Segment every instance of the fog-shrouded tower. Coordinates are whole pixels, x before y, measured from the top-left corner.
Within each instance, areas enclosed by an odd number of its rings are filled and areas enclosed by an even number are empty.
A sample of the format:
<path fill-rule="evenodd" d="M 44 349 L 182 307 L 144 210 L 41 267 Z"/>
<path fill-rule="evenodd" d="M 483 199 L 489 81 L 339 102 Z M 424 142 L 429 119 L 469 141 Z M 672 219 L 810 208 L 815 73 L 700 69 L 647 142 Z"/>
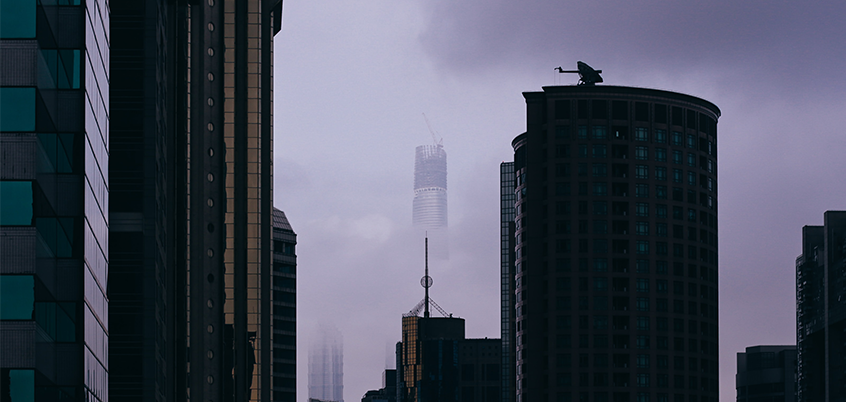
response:
<path fill-rule="evenodd" d="M 447 229 L 448 225 L 447 190 L 447 166 L 446 153 L 441 142 L 430 145 L 416 146 L 415 159 L 413 212 L 412 220 L 415 227 L 426 231 L 431 242 L 431 256 L 442 260 L 448 258 Z"/>
<path fill-rule="evenodd" d="M 433 145 L 425 145 L 416 147 L 415 164 L 413 214 L 413 225 L 435 230 L 448 227 L 447 214 L 447 168 L 446 153 L 440 143 Z"/>
<path fill-rule="evenodd" d="M 721 111 L 711 102 L 692 96 L 666 91 L 631 87 L 582 85 L 544 87 L 542 91 L 523 93 L 527 106 L 527 130 L 513 140 L 515 209 L 513 245 L 515 252 L 514 287 L 516 401 L 653 401 L 718 402 L 718 386 L 717 122 Z"/>
<path fill-rule="evenodd" d="M 308 378 L 308 398 L 324 401 L 343 402 L 343 341 L 341 333 L 335 326 L 321 325 L 312 338 L 309 349 Z"/>

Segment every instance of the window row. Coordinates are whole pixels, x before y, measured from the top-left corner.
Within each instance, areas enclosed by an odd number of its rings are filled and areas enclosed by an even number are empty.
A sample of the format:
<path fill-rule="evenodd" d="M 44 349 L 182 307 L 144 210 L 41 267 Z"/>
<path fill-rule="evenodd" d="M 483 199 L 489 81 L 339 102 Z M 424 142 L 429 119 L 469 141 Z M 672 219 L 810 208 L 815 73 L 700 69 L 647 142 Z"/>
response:
<path fill-rule="evenodd" d="M 577 258 L 578 272 L 587 272 L 591 270 L 595 272 L 607 272 L 610 263 L 611 272 L 618 273 L 626 273 L 630 272 L 632 268 L 631 261 L 627 258 L 614 258 L 610 260 L 603 258 L 594 258 L 592 263 L 589 258 Z M 695 264 L 688 264 L 686 270 L 684 263 L 677 261 L 673 263 L 673 276 L 678 277 L 682 277 L 686 276 L 691 279 L 696 279 L 713 283 L 717 283 L 717 273 L 716 268 L 705 266 L 699 266 Z M 558 273 L 572 272 L 571 260 L 567 258 L 557 258 L 554 263 L 554 270 Z M 650 260 L 637 258 L 634 262 L 634 272 L 641 274 L 647 274 L 651 272 Z M 668 275 L 668 262 L 665 260 L 655 260 L 654 265 L 656 274 L 664 275 Z M 520 278 L 516 286 L 520 286 Z"/>
<path fill-rule="evenodd" d="M 687 158 L 682 150 L 672 150 L 669 154 L 673 163 L 680 165 L 686 164 L 691 167 L 699 167 L 703 170 L 713 173 L 715 169 L 715 164 L 711 158 L 691 152 L 687 152 Z M 609 148 L 607 144 L 576 144 L 576 153 L 572 156 L 578 158 L 607 158 L 609 154 Z M 611 153 L 611 157 L 615 159 L 629 159 L 629 145 L 613 145 L 610 147 Z M 555 158 L 571 158 L 571 144 L 557 144 L 554 149 L 554 154 Z M 634 146 L 634 159 L 646 161 L 650 159 L 649 146 Z M 654 147 L 654 160 L 658 162 L 667 162 L 668 153 L 668 149 L 664 147 Z"/>
<path fill-rule="evenodd" d="M 649 297 L 638 297 L 633 307 L 628 297 L 612 297 L 609 309 L 607 298 L 595 298 L 593 302 L 601 302 L 600 306 L 594 305 L 594 310 L 603 311 L 607 310 L 614 311 L 637 311 L 646 312 L 653 311 L 662 313 L 685 314 L 710 319 L 717 319 L 717 312 L 716 305 L 706 302 L 686 301 L 679 299 L 674 299 L 671 304 L 668 298 L 655 298 L 653 308 Z M 555 311 L 572 311 L 573 308 L 571 298 L 566 296 L 558 296 L 555 301 Z M 594 278 L 592 285 L 594 291 L 600 292 L 609 290 L 607 278 Z M 579 311 L 589 310 L 591 299 L 587 296 L 579 296 L 577 300 Z M 716 293 L 713 293 L 713 302 L 716 302 Z M 524 295 L 524 292 L 518 292 L 518 300 L 520 295 Z M 518 316 L 523 316 L 518 310 Z M 615 290 L 612 283 L 612 290 Z"/>
<path fill-rule="evenodd" d="M 557 120 L 568 120 L 574 117 L 581 119 L 600 119 L 627 120 L 631 118 L 638 122 L 648 122 L 653 121 L 657 123 L 674 125 L 700 131 L 707 134 L 716 135 L 716 121 L 711 117 L 695 110 L 682 108 L 683 107 L 657 103 L 652 104 L 645 102 L 629 102 L 624 100 L 586 99 L 571 100 L 567 99 L 558 99 L 553 102 L 552 116 Z M 575 107 L 575 113 L 571 110 Z"/>
<path fill-rule="evenodd" d="M 569 125 L 556 125 L 554 129 L 554 136 L 556 141 L 584 140 L 629 140 L 630 138 L 636 142 L 652 142 L 658 144 L 666 144 L 698 150 L 712 155 L 716 154 L 716 147 L 713 141 L 693 133 L 685 133 L 678 131 L 670 131 L 663 129 L 654 129 L 650 139 L 649 129 L 644 127 L 635 127 L 630 137 L 630 128 L 626 126 L 611 126 L 610 131 L 608 126 L 599 125 L 595 126 L 580 125 L 576 126 L 575 131 Z"/>
<path fill-rule="evenodd" d="M 626 334 L 613 335 L 603 334 L 595 334 L 591 335 L 583 334 L 574 336 L 570 334 L 556 334 L 553 345 L 557 349 L 568 349 L 573 348 L 584 349 L 588 348 L 607 349 L 640 349 L 671 350 L 675 352 L 681 352 L 698 353 L 704 355 L 717 355 L 717 343 L 705 339 L 700 340 L 692 338 L 642 335 L 631 336 Z M 655 343 L 651 344 L 653 339 Z"/>
<path fill-rule="evenodd" d="M 556 316 L 555 327 L 556 331 L 570 331 L 576 328 L 583 330 L 604 330 L 627 331 L 633 329 L 640 331 L 647 331 L 654 329 L 660 332 L 670 332 L 672 327 L 672 332 L 685 333 L 706 337 L 718 337 L 717 325 L 705 321 L 687 320 L 676 318 L 671 320 L 666 317 L 656 317 L 653 328 L 650 317 L 646 316 L 631 317 L 627 316 L 615 316 L 599 315 L 589 316 L 585 315 L 577 316 L 577 321 L 568 315 Z M 597 297 L 595 301 L 596 306 L 600 303 L 607 303 L 607 298 Z"/>

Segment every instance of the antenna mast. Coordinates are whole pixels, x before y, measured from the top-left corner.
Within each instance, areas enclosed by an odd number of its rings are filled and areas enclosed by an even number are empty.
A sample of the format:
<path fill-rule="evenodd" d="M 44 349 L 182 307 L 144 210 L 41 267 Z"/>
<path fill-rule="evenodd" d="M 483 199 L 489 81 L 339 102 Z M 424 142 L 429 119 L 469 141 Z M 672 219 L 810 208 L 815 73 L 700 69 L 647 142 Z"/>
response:
<path fill-rule="evenodd" d="M 425 242 L 425 274 L 424 278 L 426 279 L 425 293 L 424 308 L 424 318 L 428 318 L 430 314 L 429 311 L 429 288 L 431 285 L 429 281 L 428 268 L 428 235 L 426 235 Z"/>

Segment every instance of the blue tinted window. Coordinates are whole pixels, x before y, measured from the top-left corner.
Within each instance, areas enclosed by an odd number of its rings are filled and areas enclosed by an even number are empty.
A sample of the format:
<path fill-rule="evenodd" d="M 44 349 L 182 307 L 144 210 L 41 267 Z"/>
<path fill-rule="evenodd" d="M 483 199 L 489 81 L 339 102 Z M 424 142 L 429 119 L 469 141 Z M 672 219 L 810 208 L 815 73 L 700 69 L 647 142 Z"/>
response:
<path fill-rule="evenodd" d="M 0 110 L 2 110 L 3 117 L 0 121 L 0 131 L 35 131 L 35 88 L 15 88 L 7 87 L 5 88 L 0 88 Z M 2 0 L 5 7 L 6 1 Z M 5 8 L 2 15 L 6 14 Z"/>
<path fill-rule="evenodd" d="M 34 295 L 34 278 L 30 275 L 0 275 L 0 320 L 31 320 L 33 317 Z"/>
<path fill-rule="evenodd" d="M 28 181 L 0 181 L 0 225 L 4 225 L 27 226 L 32 224 L 33 208 L 33 199 L 32 182 Z"/>
<path fill-rule="evenodd" d="M 35 38 L 36 16 L 36 0 L 0 0 L 0 9 L 3 9 L 0 13 L 0 38 Z"/>

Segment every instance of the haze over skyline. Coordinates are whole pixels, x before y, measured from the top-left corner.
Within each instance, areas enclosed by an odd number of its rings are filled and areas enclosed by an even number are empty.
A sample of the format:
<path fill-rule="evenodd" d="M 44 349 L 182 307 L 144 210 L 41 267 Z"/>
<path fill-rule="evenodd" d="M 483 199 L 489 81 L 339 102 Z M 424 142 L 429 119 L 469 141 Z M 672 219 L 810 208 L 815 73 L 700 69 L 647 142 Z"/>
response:
<path fill-rule="evenodd" d="M 345 336 L 345 400 L 358 400 L 367 390 L 380 388 L 387 345 L 400 340 L 401 316 L 422 299 L 423 239 L 410 227 L 414 148 L 432 140 L 420 113 L 424 111 L 449 150 L 450 260 L 429 264 L 434 281 L 430 296 L 448 311 L 466 319 L 468 337 L 499 337 L 499 162 L 512 159 L 511 140 L 525 130 L 525 103 L 521 93 L 554 84 L 575 85 L 577 75 L 557 76 L 552 68 L 574 69 L 577 59 L 603 70 L 604 85 L 640 86 L 680 92 L 710 100 L 723 110 L 719 123 L 720 347 L 721 401 L 734 401 L 735 354 L 750 345 L 795 343 L 794 260 L 801 252 L 801 226 L 821 224 L 824 210 L 846 209 L 844 122 L 846 118 L 844 43 L 846 3 L 816 4 L 714 1 L 700 4 L 649 0 L 638 3 L 603 0 L 591 2 L 422 1 L 349 3 L 333 0 L 285 1 L 284 26 L 275 43 L 275 206 L 285 211 L 298 237 L 298 326 L 302 346 L 319 321 L 333 322 Z M 307 350 L 298 350 L 299 401 L 307 395 Z"/>

